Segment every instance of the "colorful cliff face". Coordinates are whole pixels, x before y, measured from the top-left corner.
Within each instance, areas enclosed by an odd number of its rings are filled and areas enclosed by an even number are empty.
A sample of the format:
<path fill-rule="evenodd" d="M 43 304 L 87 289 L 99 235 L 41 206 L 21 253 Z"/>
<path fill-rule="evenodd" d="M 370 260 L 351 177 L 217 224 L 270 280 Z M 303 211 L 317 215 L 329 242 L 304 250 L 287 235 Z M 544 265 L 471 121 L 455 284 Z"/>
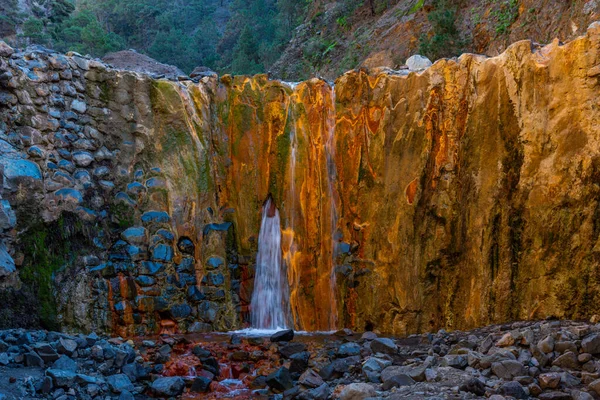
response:
<path fill-rule="evenodd" d="M 172 82 L 112 69 L 81 57 L 34 52 L 15 53 L 2 48 L 0 84 L 0 144 L 4 181 L 2 217 L 16 211 L 16 223 L 3 223 L 0 249 L 7 247 L 6 268 L 0 263 L 0 283 L 18 280 L 23 292 L 37 291 L 32 308 L 46 325 L 56 322 L 65 329 L 110 331 L 120 335 L 236 329 L 248 324 L 262 205 L 270 194 L 281 216 L 283 261 L 290 289 L 289 306 L 296 329 L 325 331 L 341 327 L 404 334 L 441 328 L 462 329 L 495 322 L 552 316 L 578 318 L 598 313 L 598 205 L 600 170 L 600 25 L 593 24 L 586 35 L 561 47 L 557 42 L 532 52 L 531 42 L 519 42 L 494 59 L 465 54 L 457 60 L 441 60 L 424 72 L 351 71 L 332 84 L 316 79 L 294 85 L 268 80 L 266 76 L 205 78 L 198 82 Z"/>

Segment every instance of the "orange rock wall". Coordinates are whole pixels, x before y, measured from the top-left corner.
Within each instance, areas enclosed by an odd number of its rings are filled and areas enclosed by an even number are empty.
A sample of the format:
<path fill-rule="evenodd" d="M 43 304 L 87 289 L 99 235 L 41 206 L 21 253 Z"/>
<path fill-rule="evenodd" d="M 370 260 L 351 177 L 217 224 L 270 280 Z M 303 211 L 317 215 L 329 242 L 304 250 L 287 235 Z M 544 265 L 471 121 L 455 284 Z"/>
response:
<path fill-rule="evenodd" d="M 293 316 L 297 329 L 319 330 L 346 326 L 360 331 L 368 327 L 399 334 L 445 328 L 462 329 L 494 322 L 552 316 L 580 319 L 598 312 L 598 270 L 600 145 L 600 26 L 594 25 L 585 36 L 563 46 L 555 43 L 532 53 L 530 41 L 519 42 L 494 59 L 465 54 L 457 60 L 440 61 L 423 73 L 402 76 L 386 71 L 351 71 L 335 81 L 335 105 L 329 85 L 321 80 L 306 81 L 293 88 L 285 84 L 266 80 L 265 76 L 224 78 L 220 118 L 227 134 L 230 156 L 222 206 L 231 207 L 241 253 L 256 251 L 261 202 L 272 193 L 281 211 Z M 330 191 L 327 167 L 327 140 L 334 117 L 335 183 Z M 350 252 L 336 254 L 336 287 L 332 294 L 332 241 L 350 244 Z M 297 138 L 296 169 L 291 169 L 292 129 Z M 337 210 L 336 232 L 332 232 L 332 210 Z"/>

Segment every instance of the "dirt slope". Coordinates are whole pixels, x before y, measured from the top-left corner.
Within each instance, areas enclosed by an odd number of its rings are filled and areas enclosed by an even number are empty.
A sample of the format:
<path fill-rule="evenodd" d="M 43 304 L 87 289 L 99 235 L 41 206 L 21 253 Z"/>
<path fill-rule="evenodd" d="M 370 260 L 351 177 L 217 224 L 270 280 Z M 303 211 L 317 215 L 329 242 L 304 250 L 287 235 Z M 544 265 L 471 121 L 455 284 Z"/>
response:
<path fill-rule="evenodd" d="M 272 75 L 283 79 L 294 80 L 305 79 L 311 76 L 320 76 L 332 80 L 347 70 L 360 66 L 371 67 L 383 66 L 393 68 L 401 66 L 410 55 L 421 52 L 422 43 L 430 40 L 437 32 L 431 22 L 432 14 L 440 10 L 440 0 L 401 0 L 380 14 L 372 16 L 367 4 L 352 11 L 341 2 L 329 1 L 316 2 L 313 10 L 304 24 L 297 28 L 296 34 L 271 70 Z M 600 19 L 600 2 L 596 0 L 557 1 L 553 0 L 509 0 L 499 1 L 463 0 L 454 6 L 445 6 L 456 11 L 451 19 L 458 33 L 457 40 L 448 40 L 447 46 L 453 48 L 445 56 L 457 55 L 466 52 L 479 53 L 491 56 L 498 55 L 510 44 L 523 39 L 530 39 L 541 44 L 549 43 L 555 38 L 566 41 L 584 33 L 590 22 Z"/>

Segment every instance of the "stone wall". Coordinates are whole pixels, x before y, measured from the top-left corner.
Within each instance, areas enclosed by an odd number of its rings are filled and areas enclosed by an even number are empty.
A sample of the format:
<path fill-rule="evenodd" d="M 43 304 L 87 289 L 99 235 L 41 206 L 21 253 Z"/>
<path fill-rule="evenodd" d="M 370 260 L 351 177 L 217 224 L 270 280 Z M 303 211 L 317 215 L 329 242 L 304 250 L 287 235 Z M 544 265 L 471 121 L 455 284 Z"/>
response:
<path fill-rule="evenodd" d="M 244 326 L 248 318 L 262 202 L 271 194 L 280 210 L 292 315 L 297 329 L 325 330 L 343 326 L 402 334 L 443 328 L 467 328 L 501 321 L 547 317 L 584 318 L 598 312 L 598 204 L 600 27 L 596 22 L 584 36 L 562 46 L 558 42 L 533 50 L 531 42 L 518 42 L 497 58 L 463 55 L 459 59 L 439 61 L 425 71 L 360 70 L 347 72 L 332 85 L 317 79 L 292 85 L 257 76 L 215 77 L 173 82 L 113 68 L 75 54 L 61 55 L 35 48 L 20 52 L 0 46 L 0 148 L 4 179 L 0 225 L 10 258 L 0 251 L 0 285 L 31 295 L 32 307 L 43 325 L 57 324 L 68 330 L 103 330 L 123 335 L 232 329 Z"/>

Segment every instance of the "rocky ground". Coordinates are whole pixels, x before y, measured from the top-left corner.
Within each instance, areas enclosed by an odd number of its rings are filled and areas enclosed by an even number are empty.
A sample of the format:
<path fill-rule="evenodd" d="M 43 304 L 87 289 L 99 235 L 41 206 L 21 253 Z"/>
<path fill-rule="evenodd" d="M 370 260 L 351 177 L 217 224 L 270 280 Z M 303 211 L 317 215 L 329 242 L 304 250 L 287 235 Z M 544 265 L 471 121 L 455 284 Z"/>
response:
<path fill-rule="evenodd" d="M 281 331 L 269 338 L 230 334 L 198 337 L 176 335 L 145 339 L 102 338 L 95 335 L 69 335 L 55 332 L 10 330 L 0 332 L 0 399 L 73 399 L 212 398 L 330 399 L 359 400 L 368 398 L 453 399 L 473 398 L 512 399 L 600 399 L 600 324 L 566 321 L 541 321 L 498 325 L 467 332 L 440 332 L 395 339 L 380 337 L 372 331 L 359 335 L 345 329 L 333 335 L 294 335 L 294 331 Z"/>

